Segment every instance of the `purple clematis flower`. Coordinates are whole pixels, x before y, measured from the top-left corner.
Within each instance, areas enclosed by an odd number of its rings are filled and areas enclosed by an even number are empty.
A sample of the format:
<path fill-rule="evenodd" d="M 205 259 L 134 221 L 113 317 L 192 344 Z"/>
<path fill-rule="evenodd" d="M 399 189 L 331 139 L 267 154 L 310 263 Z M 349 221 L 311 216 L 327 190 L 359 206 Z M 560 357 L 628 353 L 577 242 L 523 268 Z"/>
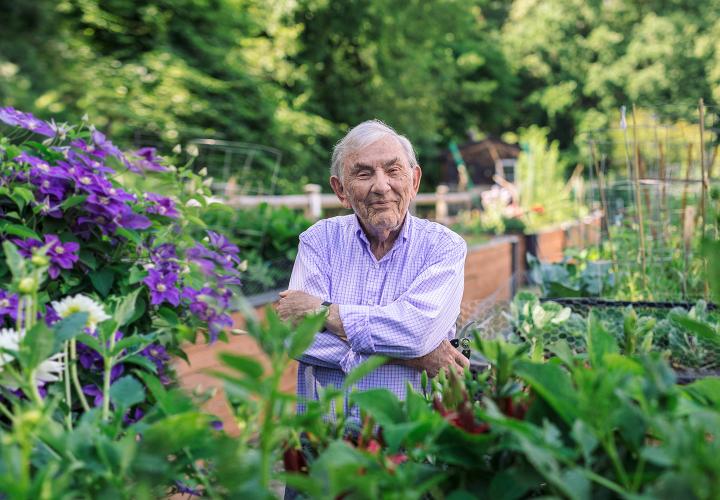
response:
<path fill-rule="evenodd" d="M 93 406 L 98 407 L 102 406 L 104 398 L 102 390 L 93 384 L 89 384 L 82 387 L 83 393 L 88 396 L 93 397 Z"/>
<path fill-rule="evenodd" d="M 62 269 L 72 269 L 78 258 L 79 244 L 74 242 L 61 242 L 58 236 L 53 234 L 46 234 L 44 237 L 44 243 L 32 238 L 25 240 L 15 239 L 11 240 L 18 246 L 19 253 L 26 258 L 31 258 L 34 249 L 44 247 L 48 247 L 46 254 L 50 261 L 48 273 L 52 279 L 56 279 L 59 275 Z"/>
<path fill-rule="evenodd" d="M 145 196 L 147 200 L 154 204 L 147 208 L 147 213 L 157 214 L 172 218 L 177 218 L 179 215 L 174 202 L 172 199 L 153 193 L 147 193 Z"/>
<path fill-rule="evenodd" d="M 72 269 L 78 260 L 78 253 L 80 245 L 74 242 L 61 242 L 58 236 L 53 234 L 45 234 L 45 245 L 50 245 L 47 255 L 50 259 L 50 266 L 48 272 L 51 278 L 54 279 L 60 274 L 60 269 Z"/>
<path fill-rule="evenodd" d="M 113 156 L 122 161 L 125 162 L 127 161 L 124 155 L 120 149 L 116 146 L 102 133 L 96 129 L 92 128 L 91 136 L 95 146 L 97 150 Z"/>
<path fill-rule="evenodd" d="M 136 160 L 131 162 L 134 167 L 140 170 L 146 170 L 162 172 L 167 171 L 167 168 L 159 164 L 158 161 L 162 159 L 156 155 L 157 152 L 155 148 L 151 147 L 144 147 L 137 150 L 132 153 L 132 156 L 136 157 Z"/>
<path fill-rule="evenodd" d="M 129 410 L 123 417 L 123 423 L 126 425 L 130 425 L 139 421 L 144 417 L 144 412 L 140 407 L 136 407 L 132 410 Z"/>
<path fill-rule="evenodd" d="M 141 355 L 150 361 L 155 365 L 157 374 L 161 382 L 165 385 L 171 384 L 171 380 L 167 373 L 167 367 L 171 358 L 164 347 L 160 344 L 154 343 L 148 346 L 139 353 Z"/>
<path fill-rule="evenodd" d="M 77 342 L 77 348 L 78 360 L 80 364 L 84 369 L 94 373 L 104 373 L 104 362 L 102 356 L 96 351 L 82 342 Z M 115 364 L 111 370 L 111 381 L 117 380 L 124 372 L 124 364 Z M 116 342 L 123 338 L 123 333 L 118 330 L 115 334 L 115 338 Z M 91 332 L 90 335 L 97 336 L 96 332 Z"/>
<path fill-rule="evenodd" d="M 45 321 L 46 325 L 51 326 L 61 319 L 60 317 L 52 306 L 48 304 L 47 306 L 46 304 Z"/>
<path fill-rule="evenodd" d="M 133 213 L 129 208 L 120 218 L 118 222 L 121 227 L 128 229 L 146 229 L 152 225 L 152 223 L 147 217 Z"/>
<path fill-rule="evenodd" d="M 147 277 L 143 280 L 150 290 L 151 294 L 151 305 L 158 305 L 167 302 L 174 306 L 178 306 L 180 301 L 180 292 L 175 285 L 178 280 L 177 274 L 172 272 L 164 274 L 159 271 L 151 268 Z"/>
<path fill-rule="evenodd" d="M 54 127 L 44 121 L 37 118 L 32 114 L 19 111 L 11 107 L 7 107 L 3 108 L 0 108 L 0 121 L 13 126 L 18 126 L 35 133 L 49 137 L 54 137 L 56 134 L 58 126 Z"/>
<path fill-rule="evenodd" d="M 5 316 L 9 316 L 13 321 L 17 321 L 18 298 L 17 294 L 13 294 L 5 290 L 0 289 L 0 321 L 4 319 Z"/>
<path fill-rule="evenodd" d="M 96 173 L 107 174 L 111 174 L 115 173 L 115 170 L 107 166 L 101 161 L 101 157 L 94 155 L 86 155 L 70 149 L 67 154 L 67 160 L 73 163 L 82 165 L 89 170 Z"/>
<path fill-rule="evenodd" d="M 232 327 L 233 321 L 231 317 L 227 314 L 218 314 L 211 319 L 209 323 L 210 343 L 214 343 L 217 339 L 220 332 L 228 328 Z"/>
<path fill-rule="evenodd" d="M 219 253 L 224 254 L 228 254 L 236 257 L 239 252 L 239 248 L 234 244 L 231 243 L 224 235 L 217 233 L 213 231 L 207 231 L 211 246 L 215 248 Z"/>
<path fill-rule="evenodd" d="M 93 143 L 89 143 L 82 139 L 75 139 L 70 143 L 70 147 L 71 147 L 84 152 L 90 154 L 99 158 L 103 158 L 107 156 L 106 152 L 100 149 L 97 149 Z"/>

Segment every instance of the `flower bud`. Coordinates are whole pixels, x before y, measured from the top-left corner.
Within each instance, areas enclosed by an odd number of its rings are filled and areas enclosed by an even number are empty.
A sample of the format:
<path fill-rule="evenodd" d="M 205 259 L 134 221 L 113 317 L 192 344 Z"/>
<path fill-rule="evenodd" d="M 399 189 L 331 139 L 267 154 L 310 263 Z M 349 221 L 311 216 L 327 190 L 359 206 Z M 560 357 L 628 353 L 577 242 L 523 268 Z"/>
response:
<path fill-rule="evenodd" d="M 20 292 L 24 294 L 31 294 L 37 290 L 37 280 L 33 277 L 25 277 L 20 280 L 19 287 Z"/>
<path fill-rule="evenodd" d="M 34 254 L 31 259 L 31 262 L 37 266 L 44 266 L 48 265 L 49 261 L 48 257 L 44 255 Z"/>

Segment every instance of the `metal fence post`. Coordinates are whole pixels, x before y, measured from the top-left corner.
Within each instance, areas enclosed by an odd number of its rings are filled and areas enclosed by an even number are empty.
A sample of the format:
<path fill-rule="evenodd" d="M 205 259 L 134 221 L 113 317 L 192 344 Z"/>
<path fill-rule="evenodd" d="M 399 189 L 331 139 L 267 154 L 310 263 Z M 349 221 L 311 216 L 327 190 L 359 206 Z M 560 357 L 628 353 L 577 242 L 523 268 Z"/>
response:
<path fill-rule="evenodd" d="M 321 186 L 317 184 L 307 184 L 303 188 L 308 200 L 305 212 L 306 217 L 312 220 L 318 220 L 321 216 L 322 209 L 321 190 Z"/>

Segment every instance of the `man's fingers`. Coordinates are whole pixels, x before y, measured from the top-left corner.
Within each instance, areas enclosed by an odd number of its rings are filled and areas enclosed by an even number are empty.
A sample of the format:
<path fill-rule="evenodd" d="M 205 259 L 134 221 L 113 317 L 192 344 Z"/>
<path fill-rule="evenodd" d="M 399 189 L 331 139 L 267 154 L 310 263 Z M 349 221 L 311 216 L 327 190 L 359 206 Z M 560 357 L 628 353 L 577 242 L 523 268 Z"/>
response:
<path fill-rule="evenodd" d="M 284 298 L 285 297 L 290 293 L 290 290 L 287 290 L 279 292 L 279 296 Z"/>

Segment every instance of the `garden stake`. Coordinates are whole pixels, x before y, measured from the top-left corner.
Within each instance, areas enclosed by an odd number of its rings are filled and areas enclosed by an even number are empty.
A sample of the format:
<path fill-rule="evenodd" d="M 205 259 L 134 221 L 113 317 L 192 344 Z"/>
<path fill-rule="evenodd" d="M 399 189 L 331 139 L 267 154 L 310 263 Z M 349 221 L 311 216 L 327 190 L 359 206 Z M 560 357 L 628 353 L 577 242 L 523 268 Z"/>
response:
<path fill-rule="evenodd" d="M 700 132 L 700 159 L 702 184 L 701 189 L 701 204 L 700 208 L 701 228 L 701 237 L 705 239 L 706 213 L 706 200 L 708 185 L 708 180 L 704 157 L 704 146 L 705 148 L 704 136 L 705 122 L 704 124 L 705 111 L 703 99 L 700 97 L 698 106 L 700 118 L 699 122 Z M 704 297 L 706 301 L 709 299 L 709 285 L 708 280 L 704 280 Z M 703 259 L 703 264 L 706 277 L 707 275 L 707 261 Z"/>
<path fill-rule="evenodd" d="M 608 217 L 609 217 L 609 209 L 607 203 L 604 182 L 604 177 L 599 165 L 594 141 L 590 140 L 590 146 L 592 159 L 598 180 L 598 184 L 600 192 L 601 207 L 604 213 L 603 219 L 608 237 L 608 240 L 610 244 L 611 256 L 613 263 L 613 270 L 617 275 L 617 261 L 614 244 L 612 239 Z"/>
<path fill-rule="evenodd" d="M 700 150 L 700 161 L 702 185 L 701 195 L 700 214 L 702 220 L 701 233 L 703 238 L 705 235 L 706 209 L 706 197 L 708 185 L 708 181 L 706 173 L 704 147 L 705 147 L 704 136 L 704 112 L 705 114 L 703 99 L 701 98 L 698 105 L 699 115 Z"/>
<path fill-rule="evenodd" d="M 665 154 L 665 148 L 662 142 L 658 144 L 659 162 L 659 169 L 658 176 L 661 183 L 660 200 L 659 207 L 661 214 L 661 225 L 662 223 L 664 241 L 668 241 L 670 237 L 668 233 L 669 225 L 669 219 L 667 203 L 667 174 Z"/>
<path fill-rule="evenodd" d="M 633 123 L 633 137 L 635 149 L 635 160 L 634 165 L 635 181 L 635 199 L 637 214 L 637 218 L 639 226 L 640 242 L 640 253 L 643 276 L 646 288 L 648 284 L 647 275 L 646 259 L 645 250 L 644 229 L 643 212 L 640 198 L 639 165 L 639 147 L 637 139 L 636 107 L 633 103 L 632 115 Z"/>
<path fill-rule="evenodd" d="M 631 182 L 633 178 L 633 174 L 629 154 L 629 142 L 627 130 L 626 111 L 626 107 L 622 105 L 621 110 L 621 122 L 620 126 L 623 131 L 624 141 L 624 147 L 625 157 L 628 179 Z M 633 214 L 634 219 L 637 224 L 637 214 Z M 630 184 L 631 188 L 632 190 L 632 184 Z"/>
<path fill-rule="evenodd" d="M 690 174 L 692 162 L 692 143 L 688 143 L 687 160 L 687 165 L 681 201 L 681 217 L 683 232 L 684 256 L 684 275 L 687 276 L 689 269 L 690 238 L 686 237 L 685 235 L 692 232 L 689 229 L 692 219 L 688 223 L 687 210 L 687 202 L 688 188 L 690 181 Z"/>

